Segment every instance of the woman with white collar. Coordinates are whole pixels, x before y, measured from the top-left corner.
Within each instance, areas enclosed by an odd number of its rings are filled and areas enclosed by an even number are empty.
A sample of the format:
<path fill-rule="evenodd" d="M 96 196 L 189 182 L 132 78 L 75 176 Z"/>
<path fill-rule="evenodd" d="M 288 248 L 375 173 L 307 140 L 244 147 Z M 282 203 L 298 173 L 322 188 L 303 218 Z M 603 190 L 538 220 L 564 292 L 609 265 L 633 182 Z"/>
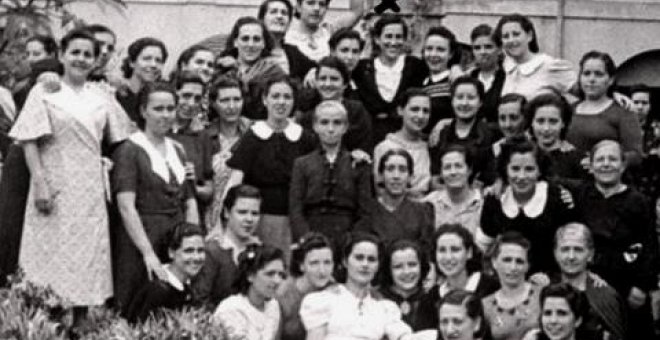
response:
<path fill-rule="evenodd" d="M 566 190 L 546 181 L 549 177 L 548 170 L 550 165 L 548 156 L 536 145 L 523 136 L 512 138 L 502 145 L 502 150 L 498 160 L 498 174 L 505 187 L 501 195 L 489 195 L 485 197 L 480 229 L 477 230 L 476 241 L 482 250 L 487 250 L 498 235 L 510 230 L 520 232 L 532 244 L 530 273 L 545 272 L 556 269 L 556 264 L 552 255 L 552 244 L 547 240 L 552 240 L 556 231 L 560 226 L 572 221 L 573 214 L 572 203 Z"/>
<path fill-rule="evenodd" d="M 194 183 L 186 175 L 184 165 L 186 161 L 184 148 L 166 136 L 171 128 L 176 116 L 176 93 L 168 83 L 153 83 L 144 87 L 139 94 L 140 110 L 145 121 L 144 130 L 135 133 L 115 151 L 113 158 L 115 165 L 112 181 L 120 216 L 125 228 L 115 228 L 116 234 L 113 255 L 115 298 L 121 309 L 125 311 L 134 294 L 154 276 L 161 280 L 166 280 L 168 275 L 161 264 L 169 259 L 167 245 L 176 226 L 184 222 L 199 224 L 197 205 L 194 196 Z"/>
<path fill-rule="evenodd" d="M 506 56 L 503 65 L 506 76 L 502 91 L 502 95 L 510 93 L 520 93 L 530 100 L 544 90 L 551 89 L 564 93 L 577 81 L 577 74 L 572 64 L 566 60 L 556 59 L 544 53 L 540 53 L 536 32 L 533 24 L 527 17 L 520 14 L 512 14 L 501 17 L 493 34 L 494 42 L 503 50 Z"/>
<path fill-rule="evenodd" d="M 262 216 L 256 234 L 263 242 L 281 249 L 285 252 L 285 259 L 289 259 L 291 236 L 290 224 L 288 216 L 289 187 L 294 159 L 314 150 L 316 144 L 314 134 L 305 130 L 291 119 L 294 108 L 295 87 L 287 76 L 269 80 L 263 90 L 263 101 L 268 113 L 267 120 L 255 122 L 242 137 L 227 164 L 233 170 L 227 188 L 239 183 L 249 184 L 258 188 L 262 195 Z"/>

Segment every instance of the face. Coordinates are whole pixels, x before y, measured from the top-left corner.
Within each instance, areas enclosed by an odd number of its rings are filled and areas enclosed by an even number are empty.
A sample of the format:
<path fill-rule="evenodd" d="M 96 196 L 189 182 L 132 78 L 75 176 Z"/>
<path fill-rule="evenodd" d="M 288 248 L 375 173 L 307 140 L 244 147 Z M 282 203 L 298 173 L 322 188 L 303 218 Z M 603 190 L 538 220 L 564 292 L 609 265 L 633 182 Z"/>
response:
<path fill-rule="evenodd" d="M 238 60 L 250 65 L 260 58 L 266 45 L 265 44 L 264 33 L 261 26 L 255 23 L 249 23 L 251 24 L 246 24 L 240 27 L 238 35 L 234 41 L 234 45 L 238 51 Z"/>
<path fill-rule="evenodd" d="M 64 66 L 65 76 L 78 79 L 86 79 L 93 67 L 95 62 L 94 45 L 92 41 L 85 39 L 74 39 L 70 41 L 66 51 L 61 55 L 60 60 Z"/>
<path fill-rule="evenodd" d="M 225 217 L 227 218 L 226 227 L 228 232 L 232 233 L 235 238 L 242 241 L 250 240 L 253 236 L 260 219 L 260 210 L 261 200 L 255 198 L 241 197 L 236 200 L 233 207 L 227 212 L 225 212 Z"/>
<path fill-rule="evenodd" d="M 432 35 L 426 38 L 423 48 L 423 57 L 432 73 L 437 73 L 446 70 L 448 67 L 448 62 L 452 55 L 450 41 L 442 36 L 436 35 Z"/>
<path fill-rule="evenodd" d="M 586 98 L 594 100 L 599 99 L 606 95 L 609 88 L 613 83 L 613 78 L 607 72 L 604 62 L 600 59 L 597 59 L 587 59 L 583 64 L 580 74 L 580 84 Z"/>
<path fill-rule="evenodd" d="M 347 280 L 355 283 L 359 285 L 369 285 L 374 278 L 378 270 L 379 263 L 378 256 L 378 249 L 375 243 L 364 241 L 355 244 L 347 259 L 344 260 L 344 265 L 347 271 Z"/>
<path fill-rule="evenodd" d="M 231 87 L 233 88 L 224 88 L 218 89 L 218 95 L 216 99 L 212 104 L 215 108 L 221 120 L 225 122 L 232 123 L 240 119 L 240 117 L 243 105 L 243 97 L 240 88 Z"/>
<path fill-rule="evenodd" d="M 174 122 L 176 115 L 176 102 L 174 96 L 168 92 L 154 92 L 149 95 L 148 102 L 142 110 L 142 114 L 145 120 L 145 129 L 150 131 L 157 135 L 165 135 L 171 128 Z"/>
<path fill-rule="evenodd" d="M 198 75 L 204 83 L 208 83 L 211 79 L 213 74 L 214 68 L 214 56 L 211 51 L 203 50 L 195 52 L 195 53 L 188 62 L 182 65 L 182 70 L 191 72 Z"/>
<path fill-rule="evenodd" d="M 467 313 L 467 309 L 462 305 L 456 305 L 445 303 L 439 308 L 439 329 L 442 335 L 442 339 L 449 340 L 474 340 L 474 333 L 478 331 L 479 324 L 479 320 L 472 319 Z"/>
<path fill-rule="evenodd" d="M 493 69 L 497 65 L 499 58 L 499 50 L 493 41 L 491 37 L 487 36 L 480 36 L 472 41 L 472 50 L 475 58 L 475 62 L 477 66 L 481 69 Z"/>
<path fill-rule="evenodd" d="M 333 108 L 325 108 L 315 113 L 316 117 L 313 126 L 315 132 L 323 145 L 329 145 L 333 146 L 339 144 L 348 127 L 347 116 L 345 111 L 337 110 Z"/>
<path fill-rule="evenodd" d="M 452 99 L 452 104 L 456 118 L 465 121 L 469 121 L 475 118 L 479 109 L 481 106 L 481 99 L 475 85 L 471 84 L 460 84 L 456 89 Z"/>
<path fill-rule="evenodd" d="M 421 279 L 421 265 L 415 249 L 409 248 L 394 251 L 391 256 L 391 266 L 390 268 L 394 286 L 405 292 L 410 292 L 414 291 L 418 288 L 418 284 Z"/>
<path fill-rule="evenodd" d="M 535 158 L 531 152 L 526 153 L 514 153 L 511 157 L 507 166 L 507 171 L 508 181 L 514 194 L 525 195 L 532 193 L 535 189 L 536 184 L 540 177 L 540 170 Z"/>
<path fill-rule="evenodd" d="M 152 82 L 160 78 L 164 61 L 162 50 L 156 46 L 147 46 L 140 53 L 135 61 L 131 62 L 133 69 L 133 75 L 145 82 Z"/>
<path fill-rule="evenodd" d="M 349 71 L 352 72 L 356 67 L 359 61 L 361 53 L 360 44 L 359 40 L 353 39 L 342 39 L 337 45 L 333 53 L 333 54 L 345 64 Z"/>
<path fill-rule="evenodd" d="M 105 68 L 112 57 L 115 50 L 116 41 L 115 36 L 109 33 L 105 32 L 94 33 L 94 38 L 98 41 L 100 48 L 100 53 L 97 64 L 98 68 Z"/>
<path fill-rule="evenodd" d="M 290 14 L 287 7 L 284 3 L 277 1 L 279 2 L 270 2 L 267 9 L 263 19 L 265 25 L 267 29 L 270 33 L 275 33 L 284 34 L 289 26 L 289 18 Z"/>
<path fill-rule="evenodd" d="M 179 108 L 177 111 L 178 117 L 182 119 L 191 119 L 194 117 L 192 115 L 197 111 L 193 109 L 201 105 L 203 93 L 203 86 L 198 83 L 186 83 L 177 91 L 177 95 Z"/>
<path fill-rule="evenodd" d="M 517 101 L 515 102 L 510 102 L 499 105 L 498 110 L 498 122 L 500 130 L 505 138 L 509 138 L 520 133 L 523 129 L 523 119 L 521 103 Z"/>
<path fill-rule="evenodd" d="M 327 99 L 337 100 L 342 98 L 346 87 L 346 83 L 338 69 L 322 66 L 321 66 L 317 74 L 317 80 L 316 80 L 318 92 L 323 100 L 329 100 Z"/>
<path fill-rule="evenodd" d="M 420 134 L 424 128 L 428 125 L 430 114 L 431 105 L 430 98 L 426 96 L 414 96 L 409 99 L 404 108 L 398 108 L 399 115 L 402 117 L 403 123 L 403 128 L 414 134 Z"/>
<path fill-rule="evenodd" d="M 300 18 L 301 22 L 308 26 L 313 27 L 318 27 L 322 22 L 327 10 L 327 0 L 299 0 L 298 10 L 300 14 Z"/>
<path fill-rule="evenodd" d="M 248 281 L 250 282 L 250 291 L 268 300 L 274 298 L 280 285 L 286 277 L 285 267 L 283 261 L 279 259 L 270 262 L 253 274 L 248 277 Z"/>
<path fill-rule="evenodd" d="M 618 145 L 608 145 L 601 147 L 596 151 L 592 157 L 592 170 L 596 183 L 609 186 L 620 183 L 622 175 L 625 169 L 624 163 L 622 158 L 621 151 Z"/>
<path fill-rule="evenodd" d="M 390 60 L 395 60 L 402 54 L 405 41 L 404 30 L 402 24 L 391 24 L 385 26 L 382 31 L 380 36 L 376 37 L 375 42 L 381 49 L 380 55 Z"/>
<path fill-rule="evenodd" d="M 465 155 L 460 152 L 449 152 L 442 156 L 441 161 L 441 172 L 440 174 L 445 184 L 448 188 L 454 188 L 458 189 L 467 187 L 469 184 L 468 180 L 471 172 L 465 160 Z"/>
<path fill-rule="evenodd" d="M 558 243 L 554 251 L 555 258 L 564 274 L 572 276 L 583 273 L 587 270 L 587 266 L 593 255 L 592 251 L 587 246 L 583 236 L 579 233 L 569 230 L 564 233 L 558 241 Z"/>
<path fill-rule="evenodd" d="M 650 111 L 650 94 L 647 92 L 636 92 L 631 95 L 632 105 L 631 110 L 636 113 L 640 122 L 641 123 L 645 122 L 648 115 Z"/>
<path fill-rule="evenodd" d="M 501 284 L 511 286 L 517 286 L 523 283 L 529 266 L 527 256 L 527 251 L 519 245 L 515 244 L 502 244 L 500 247 L 500 251 L 497 257 L 493 259 L 493 266 L 497 273 L 500 280 Z"/>
<path fill-rule="evenodd" d="M 412 169 L 409 169 L 408 164 L 403 156 L 395 155 L 389 157 L 385 163 L 382 174 L 381 175 L 385 189 L 389 195 L 395 196 L 399 196 L 403 195 L 407 192 L 407 188 L 410 181 L 411 173 Z"/>
<path fill-rule="evenodd" d="M 555 106 L 544 106 L 537 109 L 532 122 L 532 131 L 536 139 L 538 144 L 547 149 L 558 146 L 561 141 L 561 133 L 564 127 L 564 123 L 559 109 Z"/>
<path fill-rule="evenodd" d="M 199 235 L 192 236 L 186 237 L 182 240 L 180 247 L 176 250 L 169 250 L 169 253 L 172 260 L 171 264 L 179 270 L 180 272 L 185 274 L 187 278 L 191 278 L 198 274 L 204 264 L 205 258 L 205 246 L 203 237 Z"/>
<path fill-rule="evenodd" d="M 26 44 L 26 60 L 32 64 L 38 61 L 43 60 L 50 57 L 45 50 L 44 46 L 40 41 L 32 40 Z"/>
<path fill-rule="evenodd" d="M 573 338 L 575 330 L 579 323 L 565 298 L 561 297 L 547 297 L 541 311 L 541 322 L 543 333 L 551 340 L 567 340 Z"/>
<path fill-rule="evenodd" d="M 319 289 L 326 287 L 332 278 L 332 273 L 334 265 L 332 249 L 328 248 L 319 248 L 311 250 L 307 253 L 303 262 L 301 265 L 301 270 L 304 276 L 307 280 L 314 288 Z"/>
<path fill-rule="evenodd" d="M 448 277 L 454 277 L 466 271 L 466 266 L 467 262 L 472 256 L 472 251 L 467 249 L 465 246 L 462 238 L 456 234 L 452 233 L 445 233 L 436 240 L 436 263 L 443 274 Z"/>
<path fill-rule="evenodd" d="M 293 90 L 289 84 L 284 82 L 280 82 L 271 85 L 264 97 L 264 104 L 267 109 L 269 119 L 283 120 L 288 118 L 293 110 L 294 98 Z"/>
<path fill-rule="evenodd" d="M 509 56 L 515 59 L 525 59 L 530 53 L 529 45 L 533 38 L 533 34 L 530 32 L 526 32 L 518 22 L 508 22 L 503 25 L 501 31 L 501 41 L 504 52 Z"/>

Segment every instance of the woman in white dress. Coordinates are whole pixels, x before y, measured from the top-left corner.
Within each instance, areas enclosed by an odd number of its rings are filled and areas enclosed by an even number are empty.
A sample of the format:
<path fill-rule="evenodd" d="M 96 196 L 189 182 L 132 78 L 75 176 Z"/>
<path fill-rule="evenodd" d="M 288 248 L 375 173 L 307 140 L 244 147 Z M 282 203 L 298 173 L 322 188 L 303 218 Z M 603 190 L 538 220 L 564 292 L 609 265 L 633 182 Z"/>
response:
<path fill-rule="evenodd" d="M 19 259 L 27 280 L 40 285 L 49 286 L 59 295 L 74 306 L 76 322 L 85 316 L 87 306 L 101 305 L 113 294 L 108 219 L 105 200 L 108 194 L 104 163 L 101 157 L 102 140 L 112 143 L 125 139 L 129 132 L 129 119 L 111 94 L 86 81 L 99 54 L 99 47 L 92 34 L 83 30 L 74 30 L 67 34 L 61 41 L 62 54 L 60 59 L 64 67 L 61 90 L 51 93 L 39 84 L 32 90 L 20 115 L 10 133 L 11 137 L 23 145 L 31 178 L 28 203 L 26 209 L 24 227 Z"/>

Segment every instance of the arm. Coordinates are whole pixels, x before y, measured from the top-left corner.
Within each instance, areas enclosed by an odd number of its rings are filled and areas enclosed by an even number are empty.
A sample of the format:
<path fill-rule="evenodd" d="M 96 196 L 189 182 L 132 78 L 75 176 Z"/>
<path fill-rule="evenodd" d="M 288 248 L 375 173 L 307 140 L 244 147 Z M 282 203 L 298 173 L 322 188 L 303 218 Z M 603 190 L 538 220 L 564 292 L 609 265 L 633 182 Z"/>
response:
<path fill-rule="evenodd" d="M 117 195 L 117 202 L 120 214 L 125 228 L 131 239 L 142 255 L 146 265 L 150 279 L 153 271 L 160 280 L 167 280 L 167 275 L 153 249 L 144 229 L 135 205 L 135 192 L 119 192 Z"/>
<path fill-rule="evenodd" d="M 221 203 L 225 201 L 224 200 L 230 188 L 231 188 L 242 183 L 243 182 L 244 174 L 242 171 L 236 169 L 232 169 L 230 176 L 224 188 L 224 191 L 221 197 L 222 197 Z"/>
<path fill-rule="evenodd" d="M 373 0 L 350 0 L 349 8 L 351 12 L 341 17 L 336 23 L 337 29 L 342 28 L 350 28 L 354 26 L 363 16 L 365 12 L 365 4 L 366 2 L 366 7 L 371 8 L 373 7 Z"/>
<path fill-rule="evenodd" d="M 36 141 L 28 141 L 23 144 L 26 162 L 35 187 L 35 204 L 38 210 L 45 214 L 49 214 L 53 207 L 52 197 L 46 180 Z"/>
<path fill-rule="evenodd" d="M 305 198 L 307 191 L 307 180 L 305 175 L 304 166 L 299 157 L 294 163 L 289 192 L 289 216 L 291 221 L 292 233 L 292 240 L 295 243 L 310 230 L 310 226 L 306 220 L 304 212 Z"/>
<path fill-rule="evenodd" d="M 189 198 L 186 202 L 186 222 L 192 224 L 199 225 L 200 221 L 196 200 L 193 198 Z"/>

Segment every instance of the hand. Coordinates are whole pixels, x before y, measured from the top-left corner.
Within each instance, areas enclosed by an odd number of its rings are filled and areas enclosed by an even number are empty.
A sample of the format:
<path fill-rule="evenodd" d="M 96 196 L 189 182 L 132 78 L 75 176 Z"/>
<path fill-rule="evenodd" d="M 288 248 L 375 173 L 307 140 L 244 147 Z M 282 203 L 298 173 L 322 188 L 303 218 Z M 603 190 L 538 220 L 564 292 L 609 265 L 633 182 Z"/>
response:
<path fill-rule="evenodd" d="M 371 164 L 372 160 L 370 155 L 364 151 L 360 149 L 356 149 L 351 152 L 351 156 L 353 160 L 352 165 L 353 169 L 354 168 L 361 163 Z"/>
<path fill-rule="evenodd" d="M 303 85 L 306 87 L 311 88 L 315 88 L 317 87 L 316 80 L 316 68 L 311 68 L 305 76 L 303 81 Z"/>
<path fill-rule="evenodd" d="M 37 82 L 43 84 L 44 89 L 48 93 L 53 93 L 58 92 L 61 88 L 61 81 L 60 77 L 57 73 L 53 72 L 44 72 L 37 77 Z"/>
<path fill-rule="evenodd" d="M 581 159 L 580 164 L 584 170 L 585 170 L 590 173 L 591 173 L 591 162 L 590 155 L 588 154 L 583 158 Z"/>
<path fill-rule="evenodd" d="M 571 194 L 568 190 L 561 186 L 559 186 L 560 192 L 560 197 L 563 203 L 567 205 L 569 209 L 573 209 L 575 206 L 573 198 Z"/>
<path fill-rule="evenodd" d="M 608 283 L 598 275 L 592 272 L 589 272 L 589 276 L 592 280 L 596 288 L 600 288 L 608 286 Z"/>
<path fill-rule="evenodd" d="M 613 93 L 613 98 L 619 105 L 628 110 L 631 110 L 633 103 L 631 99 L 622 93 L 616 92 Z"/>
<path fill-rule="evenodd" d="M 34 188 L 35 192 L 34 199 L 34 203 L 38 211 L 48 216 L 53 209 L 53 198 L 51 195 L 50 190 L 47 184 L 44 180 L 36 180 Z"/>
<path fill-rule="evenodd" d="M 195 167 L 193 163 L 191 162 L 186 162 L 184 166 L 185 174 L 185 178 L 194 182 L 196 181 Z"/>
<path fill-rule="evenodd" d="M 550 280 L 548 276 L 544 273 L 534 273 L 530 278 L 529 281 L 537 285 L 542 287 L 546 286 L 550 284 Z"/>
<path fill-rule="evenodd" d="M 574 145 L 573 145 L 567 141 L 566 142 L 565 140 L 561 142 L 560 147 L 560 151 L 564 152 L 568 152 L 572 151 L 576 149 Z"/>
<path fill-rule="evenodd" d="M 106 157 L 102 157 L 101 160 L 102 166 L 103 164 L 104 169 L 107 169 L 107 171 L 111 171 L 113 169 L 114 165 L 113 161 L 110 159 Z"/>
<path fill-rule="evenodd" d="M 628 303 L 631 308 L 636 309 L 640 308 L 645 303 L 647 296 L 647 294 L 638 288 L 636 287 L 632 287 L 629 294 L 627 299 Z"/>
<path fill-rule="evenodd" d="M 489 195 L 491 195 L 497 197 L 501 196 L 504 190 L 504 185 L 501 179 L 498 178 L 493 184 L 485 188 L 483 192 L 484 196 Z"/>
<path fill-rule="evenodd" d="M 148 278 L 150 280 L 154 279 L 153 275 L 155 274 L 156 278 L 162 281 L 167 281 L 167 274 L 160 261 L 156 256 L 153 252 L 152 254 L 143 257 L 146 266 Z"/>
<path fill-rule="evenodd" d="M 437 145 L 439 141 L 441 131 L 452 122 L 452 118 L 446 118 L 439 121 L 438 121 L 434 127 L 429 135 L 429 146 L 433 147 Z"/>

